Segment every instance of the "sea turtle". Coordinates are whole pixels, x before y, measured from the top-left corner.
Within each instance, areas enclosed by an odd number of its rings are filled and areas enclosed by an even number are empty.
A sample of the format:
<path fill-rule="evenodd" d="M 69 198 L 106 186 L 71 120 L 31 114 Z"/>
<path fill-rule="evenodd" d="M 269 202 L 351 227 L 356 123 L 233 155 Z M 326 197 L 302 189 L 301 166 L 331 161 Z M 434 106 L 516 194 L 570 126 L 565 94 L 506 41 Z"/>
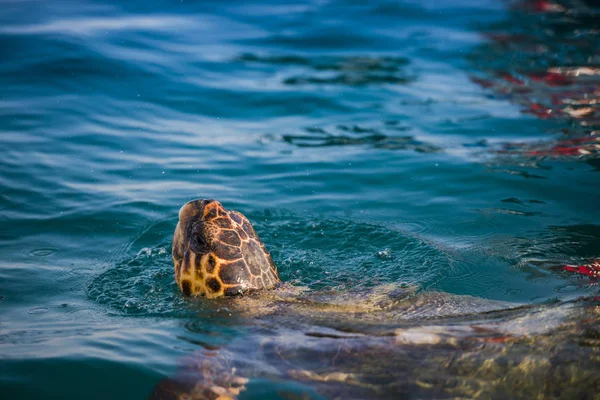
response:
<path fill-rule="evenodd" d="M 290 314 L 289 307 L 293 308 L 293 317 L 296 321 L 303 313 L 310 313 L 310 318 L 315 319 L 317 314 L 324 314 L 325 318 L 332 319 L 331 314 L 361 314 L 361 320 L 377 320 L 379 316 L 389 320 L 394 311 L 402 313 L 404 320 L 415 315 L 419 317 L 462 314 L 466 308 L 470 313 L 519 307 L 519 304 L 487 301 L 469 296 L 452 296 L 445 294 L 441 297 L 436 293 L 426 293 L 417 298 L 410 298 L 410 305 L 405 302 L 418 289 L 414 286 L 392 285 L 380 285 L 374 288 L 344 292 L 309 292 L 304 288 L 282 283 L 270 254 L 247 218 L 239 212 L 226 210 L 217 200 L 199 199 L 184 204 L 179 211 L 179 220 L 174 233 L 172 251 L 176 282 L 184 296 L 203 296 L 210 299 L 222 297 L 233 297 L 228 304 L 233 304 L 238 311 L 245 310 L 255 315 L 267 312 L 276 304 L 275 310 L 282 314 L 282 308 L 286 307 L 285 314 Z M 385 316 L 374 312 L 386 309 Z M 246 294 L 242 300 L 238 296 Z"/>
<path fill-rule="evenodd" d="M 201 199 L 186 203 L 179 211 L 179 221 L 175 230 L 172 249 L 172 254 L 175 270 L 175 278 L 182 292 L 186 295 L 201 295 L 211 298 L 241 294 L 250 290 L 271 289 L 281 282 L 277 270 L 267 249 L 246 217 L 239 212 L 226 210 L 219 201 Z"/>
<path fill-rule="evenodd" d="M 190 356 L 175 377 L 162 380 L 151 395 L 151 399 L 230 399 L 251 388 L 252 382 L 270 382 L 276 393 L 267 394 L 254 387 L 254 398 L 368 398 L 600 398 L 600 308 L 593 302 L 575 302 L 530 306 L 434 292 L 419 292 L 411 286 L 384 285 L 362 290 L 315 292 L 282 283 L 269 253 L 247 219 L 240 213 L 227 210 L 216 200 L 194 200 L 182 206 L 173 241 L 173 257 L 176 281 L 184 295 L 211 297 L 217 306 L 215 315 L 230 319 L 233 312 L 249 326 L 246 334 L 221 347 L 207 346 Z"/>

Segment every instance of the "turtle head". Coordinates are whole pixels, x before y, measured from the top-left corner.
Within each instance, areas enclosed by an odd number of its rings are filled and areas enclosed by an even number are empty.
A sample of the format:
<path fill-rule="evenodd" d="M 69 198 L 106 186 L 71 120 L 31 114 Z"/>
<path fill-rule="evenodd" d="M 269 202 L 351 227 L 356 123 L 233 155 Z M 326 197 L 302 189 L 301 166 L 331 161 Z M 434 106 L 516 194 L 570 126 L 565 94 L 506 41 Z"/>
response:
<path fill-rule="evenodd" d="M 276 267 L 264 245 L 245 216 L 238 212 L 226 210 L 221 203 L 215 200 L 198 199 L 189 202 L 182 206 L 179 212 L 179 220 L 174 234 L 172 252 L 175 270 L 175 278 L 182 292 L 186 295 L 202 295 L 211 298 L 241 294 L 247 291 L 272 288 L 280 282 Z"/>

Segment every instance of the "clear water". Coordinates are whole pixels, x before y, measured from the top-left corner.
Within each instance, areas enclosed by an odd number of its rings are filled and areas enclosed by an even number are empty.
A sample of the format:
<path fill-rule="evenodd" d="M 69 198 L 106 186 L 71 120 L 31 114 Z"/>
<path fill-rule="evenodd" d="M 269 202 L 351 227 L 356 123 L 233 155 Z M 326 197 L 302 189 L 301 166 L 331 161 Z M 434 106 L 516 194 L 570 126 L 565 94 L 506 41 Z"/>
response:
<path fill-rule="evenodd" d="M 303 3 L 191 1 L 120 2 L 8 1 L 1 3 L 0 30 L 0 388 L 10 398 L 146 398 L 159 380 L 172 375 L 183 358 L 202 346 L 220 346 L 247 334 L 246 321 L 215 315 L 209 303 L 182 298 L 174 282 L 169 250 L 179 207 L 192 198 L 213 198 L 247 215 L 271 252 L 283 279 L 315 290 L 399 283 L 452 293 L 526 304 L 593 296 L 599 291 L 594 280 L 556 269 L 559 265 L 588 263 L 600 255 L 600 165 L 593 146 L 588 153 L 558 154 L 550 150 L 571 137 L 593 140 L 598 109 L 582 118 L 543 118 L 525 110 L 558 94 L 593 97 L 599 80 L 559 87 L 531 81 L 532 91 L 516 91 L 514 82 L 498 80 L 499 71 L 523 78 L 523 70 L 542 72 L 551 67 L 598 64 L 597 20 L 566 21 L 551 37 L 536 29 L 553 17 L 538 10 L 491 1 L 403 2 L 308 1 Z M 295 382 L 258 382 L 245 398 L 262 398 L 270 386 L 296 391 Z M 503 41 L 490 35 L 532 35 L 547 51 L 532 51 L 531 39 Z"/>

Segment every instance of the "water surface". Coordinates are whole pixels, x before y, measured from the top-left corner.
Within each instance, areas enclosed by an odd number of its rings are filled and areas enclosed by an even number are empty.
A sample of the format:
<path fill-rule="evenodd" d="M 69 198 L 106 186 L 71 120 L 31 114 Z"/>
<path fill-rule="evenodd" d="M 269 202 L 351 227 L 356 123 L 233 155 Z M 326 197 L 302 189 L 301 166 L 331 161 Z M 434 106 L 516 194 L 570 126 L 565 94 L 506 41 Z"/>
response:
<path fill-rule="evenodd" d="M 415 2 L 306 1 L 301 3 L 259 2 L 73 2 L 8 1 L 0 13 L 0 188 L 0 385 L 7 398 L 146 398 L 158 381 L 174 374 L 183 357 L 204 348 L 224 345 L 248 335 L 247 321 L 222 312 L 206 302 L 182 298 L 174 282 L 169 249 L 179 207 L 191 198 L 214 198 L 246 215 L 270 250 L 284 280 L 316 290 L 349 290 L 391 283 L 521 304 L 565 302 L 598 294 L 597 280 L 560 270 L 559 266 L 588 264 L 600 256 L 600 181 L 598 157 L 598 87 L 598 24 L 593 9 L 568 13 L 526 3 L 511 5 L 493 1 Z M 244 398 L 277 397 L 277 390 L 303 392 L 293 380 L 276 382 L 262 381 L 250 387 Z M 589 74 L 574 74 L 563 68 L 594 67 Z"/>

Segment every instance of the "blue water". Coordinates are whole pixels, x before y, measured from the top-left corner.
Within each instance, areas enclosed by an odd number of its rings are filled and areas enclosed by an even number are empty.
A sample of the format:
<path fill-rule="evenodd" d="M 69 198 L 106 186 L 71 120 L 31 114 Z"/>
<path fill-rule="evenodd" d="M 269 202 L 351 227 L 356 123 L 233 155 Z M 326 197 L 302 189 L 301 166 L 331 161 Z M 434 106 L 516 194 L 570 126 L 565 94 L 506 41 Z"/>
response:
<path fill-rule="evenodd" d="M 245 335 L 245 321 L 215 317 L 206 301 L 184 299 L 174 284 L 170 247 L 179 207 L 191 198 L 214 198 L 246 215 L 270 250 L 284 280 L 316 290 L 395 283 L 495 300 L 533 304 L 591 296 L 599 291 L 594 280 L 555 267 L 585 264 L 600 256 L 600 178 L 597 148 L 598 108 L 580 118 L 564 112 L 556 119 L 526 111 L 552 97 L 597 99 L 597 74 L 562 87 L 527 78 L 527 72 L 545 73 L 550 67 L 598 65 L 598 42 L 594 19 L 569 20 L 545 37 L 552 15 L 495 1 L 354 2 L 346 1 L 269 2 L 172 1 L 138 2 L 3 1 L 0 22 L 0 389 L 9 398 L 146 398 L 158 381 L 173 374 L 183 357 L 205 345 L 218 346 Z M 570 138 L 586 139 L 585 152 L 558 153 L 551 150 Z M 498 78 L 500 72 L 519 78 L 530 91 L 516 90 L 516 84 Z M 535 35 L 535 39 L 496 40 L 490 35 Z M 262 398 L 265 382 L 245 398 Z"/>

